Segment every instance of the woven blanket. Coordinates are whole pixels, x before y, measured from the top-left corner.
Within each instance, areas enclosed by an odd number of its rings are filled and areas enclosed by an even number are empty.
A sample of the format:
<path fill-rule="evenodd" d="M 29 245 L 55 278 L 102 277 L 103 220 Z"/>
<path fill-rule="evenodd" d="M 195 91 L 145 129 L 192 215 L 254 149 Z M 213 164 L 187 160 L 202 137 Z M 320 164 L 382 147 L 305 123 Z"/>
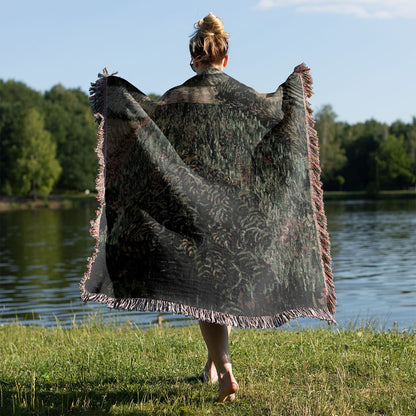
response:
<path fill-rule="evenodd" d="M 312 317 L 334 323 L 335 301 L 329 242 L 323 205 L 320 175 L 318 142 L 308 98 L 312 93 L 309 69 L 302 63 L 274 93 L 261 94 L 213 67 L 165 93 L 159 100 L 153 101 L 130 83 L 105 71 L 91 87 L 91 102 L 99 127 L 97 151 L 100 166 L 96 184 L 100 203 L 91 231 L 96 240 L 96 246 L 80 285 L 82 300 L 103 302 L 112 308 L 132 310 L 173 312 L 212 322 L 248 328 L 272 328 L 298 317 Z"/>

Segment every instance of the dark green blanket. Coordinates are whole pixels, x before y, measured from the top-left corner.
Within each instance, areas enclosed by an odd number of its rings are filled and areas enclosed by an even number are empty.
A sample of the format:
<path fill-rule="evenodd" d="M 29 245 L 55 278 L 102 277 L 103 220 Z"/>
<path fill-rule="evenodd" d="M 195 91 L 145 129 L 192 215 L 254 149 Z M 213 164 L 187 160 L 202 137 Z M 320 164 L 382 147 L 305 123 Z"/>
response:
<path fill-rule="evenodd" d="M 92 230 L 97 243 L 81 285 L 82 299 L 105 303 L 112 308 L 148 311 L 168 311 L 187 315 L 203 320 L 243 327 L 268 328 L 278 326 L 295 317 L 314 317 L 334 323 L 335 297 L 320 178 L 318 140 L 313 127 L 312 112 L 306 99 L 311 95 L 311 81 L 308 68 L 300 64 L 274 94 L 260 94 L 217 69 L 211 68 L 167 92 L 157 101 L 153 101 L 124 79 L 104 73 L 92 87 L 92 103 L 99 125 L 98 155 L 100 167 L 97 183 L 100 205 Z"/>

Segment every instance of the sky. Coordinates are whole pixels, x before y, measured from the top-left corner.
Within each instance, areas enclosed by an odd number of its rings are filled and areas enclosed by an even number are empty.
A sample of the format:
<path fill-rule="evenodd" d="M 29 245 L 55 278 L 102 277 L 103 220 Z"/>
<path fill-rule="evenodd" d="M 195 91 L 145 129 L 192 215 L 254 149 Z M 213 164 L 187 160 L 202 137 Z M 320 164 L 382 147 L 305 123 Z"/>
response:
<path fill-rule="evenodd" d="M 416 95 L 416 0 L 139 0 L 98 1 L 94 0 L 0 0 L 0 79 L 21 81 L 30 87 L 42 92 L 60 83 L 67 88 L 79 88 L 85 92 L 104 67 L 133 84 L 143 92 L 161 94 L 192 76 L 188 44 L 196 22 L 210 12 L 222 18 L 226 30 L 230 35 L 229 62 L 226 73 L 260 92 L 272 92 L 287 79 L 295 66 L 303 62 L 310 68 L 314 83 L 314 94 L 310 101 L 315 112 L 329 103 L 338 116 L 337 120 L 353 124 L 373 118 L 381 122 L 390 123 L 399 120 L 409 123 L 416 115 L 415 99 Z"/>

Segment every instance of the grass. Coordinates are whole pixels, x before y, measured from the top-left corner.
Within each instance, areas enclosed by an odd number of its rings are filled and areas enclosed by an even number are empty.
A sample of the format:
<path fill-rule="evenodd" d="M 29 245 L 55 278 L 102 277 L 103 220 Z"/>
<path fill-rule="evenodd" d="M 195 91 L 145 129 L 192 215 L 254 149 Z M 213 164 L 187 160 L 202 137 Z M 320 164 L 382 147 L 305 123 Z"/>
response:
<path fill-rule="evenodd" d="M 206 350 L 197 326 L 142 330 L 131 324 L 114 324 L 90 323 L 65 329 L 58 326 L 52 329 L 17 324 L 0 326 L 0 415 L 8 415 L 249 415 L 416 415 L 416 333 L 393 330 L 378 332 L 368 328 L 360 329 L 329 330 L 324 328 L 313 330 L 277 330 L 271 331 L 233 330 L 230 340 L 230 348 L 236 377 L 241 387 L 236 402 L 220 405 L 212 403 L 218 388 L 198 381 L 195 377 L 202 370 L 206 357 Z"/>

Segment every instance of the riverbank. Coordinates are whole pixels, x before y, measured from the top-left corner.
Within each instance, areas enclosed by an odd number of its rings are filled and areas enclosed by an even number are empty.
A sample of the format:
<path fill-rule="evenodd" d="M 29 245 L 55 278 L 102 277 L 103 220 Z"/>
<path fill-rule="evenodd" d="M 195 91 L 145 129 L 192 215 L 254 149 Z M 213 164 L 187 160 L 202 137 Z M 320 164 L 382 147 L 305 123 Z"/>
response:
<path fill-rule="evenodd" d="M 28 210 L 33 209 L 42 209 L 46 208 L 53 209 L 69 209 L 81 206 L 95 206 L 98 204 L 95 194 L 91 194 L 77 193 L 78 194 L 73 194 L 51 195 L 47 197 L 34 199 L 29 197 L 15 196 L 0 196 L 0 211 Z"/>
<path fill-rule="evenodd" d="M 363 191 L 354 191 L 348 192 L 338 191 L 324 192 L 324 200 L 366 200 L 378 200 L 401 199 L 416 199 L 416 191 L 396 190 L 398 191 L 381 191 L 377 193 L 370 193 Z"/>
<path fill-rule="evenodd" d="M 413 415 L 416 407 L 416 389 L 414 383 L 416 376 L 416 333 L 393 331 L 376 332 L 369 328 L 331 330 L 325 329 L 297 331 L 277 330 L 272 331 L 232 330 L 230 348 L 235 374 L 240 386 L 236 401 L 222 405 L 212 403 L 218 387 L 202 383 L 196 379 L 206 360 L 206 350 L 197 326 L 141 330 L 128 322 L 118 327 L 108 324 L 94 323 L 68 329 L 31 327 L 18 324 L 0 326 L 0 415 L 162 415 L 308 415 Z"/>
<path fill-rule="evenodd" d="M 95 194 L 81 194 L 74 194 L 52 195 L 46 198 L 38 198 L 36 201 L 29 197 L 9 196 L 0 196 L 0 211 L 22 210 L 47 208 L 52 209 L 67 209 L 90 205 L 94 206 L 98 204 Z M 325 201 L 340 200 L 347 200 L 370 199 L 374 200 L 395 199 L 416 199 L 416 191 L 384 191 L 374 194 L 370 194 L 366 192 L 347 192 L 336 191 L 332 192 L 325 192 L 324 197 Z"/>

